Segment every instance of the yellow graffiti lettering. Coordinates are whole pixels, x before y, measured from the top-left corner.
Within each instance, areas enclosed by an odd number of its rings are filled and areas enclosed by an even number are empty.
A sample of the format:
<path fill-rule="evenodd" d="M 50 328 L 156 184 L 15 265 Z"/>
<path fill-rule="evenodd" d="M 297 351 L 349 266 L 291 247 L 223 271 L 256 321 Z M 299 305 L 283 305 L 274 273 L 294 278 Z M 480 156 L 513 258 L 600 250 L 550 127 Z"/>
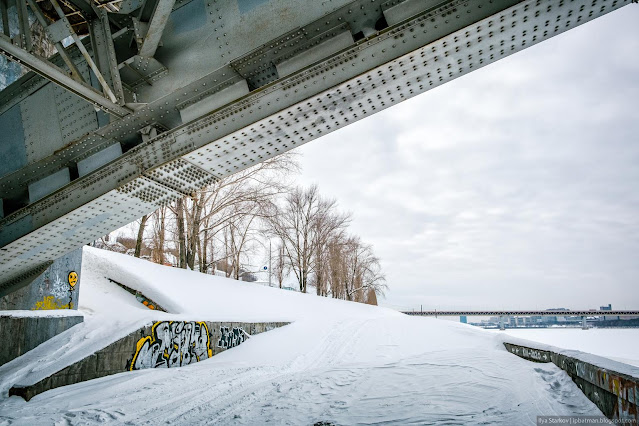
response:
<path fill-rule="evenodd" d="M 138 341 L 136 344 L 136 356 L 146 341 L 151 341 L 151 338 L 148 336 L 138 340 Z"/>
<path fill-rule="evenodd" d="M 197 362 L 209 358 L 213 356 L 213 352 L 210 346 L 210 338 L 208 327 L 205 322 L 183 322 L 184 326 L 191 324 L 193 328 L 191 333 L 185 331 L 186 327 L 180 328 L 178 323 L 177 335 L 174 327 L 172 326 L 175 322 L 164 322 L 160 321 L 153 324 L 150 335 L 139 339 L 136 345 L 136 350 L 128 368 L 131 371 L 143 368 L 154 368 L 160 366 L 168 367 L 174 365 L 169 361 L 172 353 L 178 356 L 179 362 L 177 365 L 183 365 L 184 362 L 190 363 L 194 361 Z M 186 346 L 178 345 L 174 340 L 180 335 L 186 332 L 190 341 L 186 342 Z M 200 341 L 205 347 L 199 346 L 195 332 L 195 326 L 199 327 L 199 336 L 205 336 L 205 340 Z M 181 348 L 187 349 L 191 356 L 185 358 Z M 158 328 L 162 323 L 163 327 L 159 333 Z"/>
<path fill-rule="evenodd" d="M 61 300 L 57 299 L 53 296 L 45 296 L 42 301 L 35 302 L 35 307 L 31 310 L 45 310 L 66 309 L 72 309 L 72 303 L 63 304 Z"/>

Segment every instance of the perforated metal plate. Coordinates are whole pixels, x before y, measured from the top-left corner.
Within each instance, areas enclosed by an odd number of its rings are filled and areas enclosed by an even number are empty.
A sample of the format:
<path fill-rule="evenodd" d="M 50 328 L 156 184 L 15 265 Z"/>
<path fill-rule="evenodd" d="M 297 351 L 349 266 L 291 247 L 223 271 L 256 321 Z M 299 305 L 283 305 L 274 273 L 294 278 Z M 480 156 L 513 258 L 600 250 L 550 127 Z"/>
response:
<path fill-rule="evenodd" d="M 162 184 L 163 185 L 183 194 L 190 194 L 217 181 L 215 176 L 208 172 L 180 158 L 176 160 L 154 169 L 146 173 L 147 177 Z"/>
<path fill-rule="evenodd" d="M 57 123 L 58 119 L 56 106 L 54 102 L 50 102 L 55 98 L 55 88 L 52 84 L 43 87 L 25 100 L 20 104 L 20 108 L 22 116 L 22 124 L 24 131 L 25 144 L 28 164 L 33 163 L 51 154 L 62 146 L 62 137 Z"/>
<path fill-rule="evenodd" d="M 54 98 L 57 111 L 57 117 L 62 135 L 62 146 L 75 141 L 98 128 L 97 114 L 93 106 L 86 102 L 78 102 L 78 97 L 66 90 L 58 86 L 52 85 L 53 91 Z M 85 77 L 88 81 L 88 70 Z"/>
<path fill-rule="evenodd" d="M 122 220 L 130 222 L 155 210 L 160 206 L 175 200 L 182 195 L 146 178 L 139 178 L 84 205 L 70 213 L 48 223 L 17 241 L 9 244 L 0 249 L 0 263 L 2 267 L 3 282 L 19 276 L 32 265 L 55 259 L 62 255 L 103 235 L 120 226 Z"/>

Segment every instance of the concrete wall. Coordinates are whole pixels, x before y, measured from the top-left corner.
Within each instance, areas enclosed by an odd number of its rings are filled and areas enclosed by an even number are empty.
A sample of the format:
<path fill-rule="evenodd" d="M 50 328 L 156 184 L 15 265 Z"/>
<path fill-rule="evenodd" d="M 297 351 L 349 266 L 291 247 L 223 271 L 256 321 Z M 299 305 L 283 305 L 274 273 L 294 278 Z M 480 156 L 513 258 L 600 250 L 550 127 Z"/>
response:
<path fill-rule="evenodd" d="M 552 362 L 567 373 L 590 400 L 594 402 L 606 417 L 613 419 L 621 419 L 635 421 L 627 424 L 639 424 L 639 417 L 637 409 L 639 402 L 639 379 L 628 375 L 609 370 L 573 357 L 547 350 L 542 350 L 509 343 L 504 343 L 507 350 L 515 355 L 534 362 Z"/>
<path fill-rule="evenodd" d="M 0 347 L 0 366 L 27 352 L 56 335 L 83 321 L 83 316 L 78 314 L 51 317 L 33 316 L 14 316 L 0 313 L 0 341 L 5 342 Z"/>
<path fill-rule="evenodd" d="M 239 345 L 251 336 L 280 327 L 289 323 L 273 322 L 263 323 L 213 322 L 183 321 L 159 321 L 142 328 L 100 350 L 36 383 L 24 383 L 16 384 L 10 389 L 9 394 L 21 396 L 27 401 L 36 395 L 51 389 L 114 374 L 140 369 L 155 368 L 172 368 L 205 360 L 228 349 Z"/>
<path fill-rule="evenodd" d="M 82 261 L 82 248 L 80 247 L 57 260 L 29 284 L 5 296 L 0 299 L 0 310 L 40 310 L 63 309 L 77 309 L 80 283 L 80 273 Z M 69 284 L 69 276 L 70 272 L 76 272 L 78 277 L 75 287 Z"/>

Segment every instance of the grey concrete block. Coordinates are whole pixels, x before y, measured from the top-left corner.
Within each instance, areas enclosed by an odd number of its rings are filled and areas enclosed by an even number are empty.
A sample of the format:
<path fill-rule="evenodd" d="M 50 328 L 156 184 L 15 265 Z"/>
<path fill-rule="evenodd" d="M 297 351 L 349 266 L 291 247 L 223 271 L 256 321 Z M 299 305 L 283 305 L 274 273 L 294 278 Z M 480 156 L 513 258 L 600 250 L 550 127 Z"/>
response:
<path fill-rule="evenodd" d="M 53 174 L 33 183 L 28 186 L 29 198 L 30 204 L 52 193 L 61 188 L 70 182 L 70 173 L 68 168 L 65 168 Z"/>
<path fill-rule="evenodd" d="M 77 309 L 80 287 L 82 256 L 82 248 L 78 248 L 56 260 L 39 275 L 31 280 L 27 285 L 14 291 L 0 299 L 0 310 L 32 310 L 55 309 Z M 78 273 L 79 279 L 73 291 L 68 281 L 68 274 L 73 271 Z M 60 326 L 60 331 L 67 330 L 67 326 Z"/>
<path fill-rule="evenodd" d="M 0 316 L 0 335 L 6 344 L 0 346 L 0 366 L 29 351 L 63 331 L 83 321 L 83 316 L 79 315 L 77 316 L 63 317 L 22 317 Z"/>
<path fill-rule="evenodd" d="M 84 176 L 116 159 L 117 158 L 122 155 L 122 149 L 120 143 L 116 143 L 82 160 L 77 163 L 78 171 L 80 177 Z"/>

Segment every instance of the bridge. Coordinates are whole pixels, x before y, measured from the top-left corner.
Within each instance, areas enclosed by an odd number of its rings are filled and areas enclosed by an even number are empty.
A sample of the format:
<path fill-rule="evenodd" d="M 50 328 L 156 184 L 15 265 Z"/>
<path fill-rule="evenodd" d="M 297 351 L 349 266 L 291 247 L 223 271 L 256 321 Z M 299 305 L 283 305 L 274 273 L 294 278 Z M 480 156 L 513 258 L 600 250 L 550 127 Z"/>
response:
<path fill-rule="evenodd" d="M 528 311 L 522 310 L 485 311 L 481 310 L 459 311 L 409 311 L 401 312 L 407 315 L 424 316 L 513 316 L 592 316 L 596 315 L 617 316 L 639 316 L 639 310 L 620 310 L 600 311 L 584 310 L 540 311 L 532 310 Z"/>
<path fill-rule="evenodd" d="M 450 311 L 436 311 L 438 310 L 426 311 L 421 310 L 419 311 L 406 311 L 401 313 L 414 316 L 432 316 L 436 317 L 441 316 L 499 316 L 499 326 L 500 330 L 505 330 L 505 318 L 512 316 L 576 316 L 581 317 L 582 327 L 584 330 L 588 329 L 587 320 L 587 316 L 639 316 L 639 310 L 601 310 L 597 311 L 589 310 L 558 310 L 554 311 L 544 310 L 486 310 Z"/>
<path fill-rule="evenodd" d="M 0 93 L 0 275 L 0 298 L 27 285 L 78 247 L 205 186 L 545 40 L 631 3 L 627 0 L 347 0 L 308 2 L 296 0 L 64 0 L 0 0 L 4 33 L 0 35 L 0 53 L 31 70 Z M 28 15 L 34 16 L 57 53 L 49 58 L 35 53 Z M 17 30 L 7 23 L 18 22 Z"/>

